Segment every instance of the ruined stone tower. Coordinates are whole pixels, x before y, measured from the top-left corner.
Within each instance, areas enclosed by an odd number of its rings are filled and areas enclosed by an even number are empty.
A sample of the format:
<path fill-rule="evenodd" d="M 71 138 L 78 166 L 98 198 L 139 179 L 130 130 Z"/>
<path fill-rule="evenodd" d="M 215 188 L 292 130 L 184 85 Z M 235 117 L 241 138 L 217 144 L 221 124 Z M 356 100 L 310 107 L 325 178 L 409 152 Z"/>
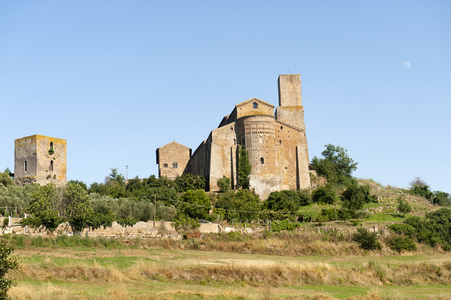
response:
<path fill-rule="evenodd" d="M 43 185 L 49 183 L 54 183 L 58 186 L 62 186 L 66 184 L 66 140 L 39 135 L 33 135 L 15 140 L 15 152 L 14 177 L 16 184 L 21 185 L 36 183 Z"/>
<path fill-rule="evenodd" d="M 311 187 L 308 167 L 309 161 L 304 120 L 304 110 L 302 104 L 301 81 L 299 74 L 279 75 L 279 105 L 276 109 L 275 114 L 273 105 L 257 98 L 250 99 L 237 104 L 231 113 L 223 118 L 217 129 L 212 130 L 207 139 L 201 143 L 190 158 L 187 166 L 184 172 L 205 176 L 208 190 L 215 191 L 219 190 L 216 182 L 224 176 L 231 179 L 233 189 L 238 181 L 238 145 L 243 145 L 249 154 L 249 161 L 252 167 L 251 173 L 248 178 L 249 182 L 249 187 L 264 199 L 273 191 L 303 189 Z M 167 146 L 171 153 L 165 160 L 170 162 L 173 157 L 186 156 L 187 150 L 179 147 L 165 145 L 160 149 Z M 161 150 L 160 151 L 159 168 L 161 177 Z"/>

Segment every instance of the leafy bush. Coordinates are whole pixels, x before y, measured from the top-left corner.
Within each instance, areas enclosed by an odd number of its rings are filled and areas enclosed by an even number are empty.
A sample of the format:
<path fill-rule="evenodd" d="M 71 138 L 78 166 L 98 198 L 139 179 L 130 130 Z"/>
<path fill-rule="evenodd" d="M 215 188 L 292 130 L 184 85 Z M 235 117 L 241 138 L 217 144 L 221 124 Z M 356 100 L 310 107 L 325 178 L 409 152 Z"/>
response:
<path fill-rule="evenodd" d="M 284 190 L 277 192 L 272 192 L 267 199 L 264 204 L 265 208 L 269 210 L 282 211 L 290 212 L 297 211 L 300 206 L 305 206 L 310 204 L 311 200 L 309 194 L 305 192 L 301 192 L 289 190 Z"/>
<path fill-rule="evenodd" d="M 211 205 L 210 199 L 208 198 L 203 190 L 189 190 L 182 195 L 181 198 L 182 203 L 180 205 L 176 215 L 183 214 L 191 218 L 199 220 L 200 219 L 210 219 L 209 212 Z"/>
<path fill-rule="evenodd" d="M 217 184 L 221 193 L 225 193 L 229 191 L 231 188 L 230 178 L 224 176 L 220 179 L 218 179 Z"/>
<path fill-rule="evenodd" d="M 291 231 L 299 227 L 300 225 L 299 223 L 291 222 L 287 220 L 281 220 L 283 221 L 279 221 L 271 222 L 271 231 L 276 232 L 284 230 L 288 230 Z"/>
<path fill-rule="evenodd" d="M 333 189 L 328 185 L 328 186 L 321 187 L 317 189 L 313 192 L 312 199 L 314 203 L 325 204 L 333 204 L 336 202 L 337 196 L 335 190 Z"/>
<path fill-rule="evenodd" d="M 7 244 L 7 242 L 1 239 L 0 244 L 0 299 L 7 299 L 7 292 L 11 287 L 15 283 L 11 280 L 5 278 L 5 276 L 9 270 L 18 269 L 19 266 L 17 258 L 10 256 L 13 251 L 13 248 Z"/>
<path fill-rule="evenodd" d="M 412 208 L 407 201 L 401 198 L 398 198 L 397 202 L 398 202 L 397 210 L 401 213 L 403 214 L 411 212 Z"/>
<path fill-rule="evenodd" d="M 225 194 L 219 196 L 215 208 L 223 210 L 225 217 L 228 221 L 237 220 L 254 220 L 262 215 L 258 213 L 261 211 L 261 203 L 259 197 L 255 193 L 248 190 L 239 190 L 237 191 L 231 191 Z M 266 217 L 268 219 L 273 219 L 270 217 Z M 261 218 L 265 219 L 265 217 Z"/>
<path fill-rule="evenodd" d="M 414 241 L 409 237 L 405 236 L 393 236 L 392 238 L 388 240 L 388 246 L 393 250 L 400 252 L 403 250 L 412 251 L 416 250 L 416 245 Z"/>
<path fill-rule="evenodd" d="M 178 231 L 190 232 L 194 231 L 201 226 L 198 220 L 191 218 L 190 217 L 186 215 L 180 214 L 179 216 L 178 214 L 173 224 L 174 228 Z"/>
<path fill-rule="evenodd" d="M 411 238 L 416 236 L 416 229 L 412 226 L 408 224 L 394 224 L 390 226 L 389 225 L 389 229 L 394 232 L 400 235 L 404 235 L 409 237 Z"/>
<path fill-rule="evenodd" d="M 366 229 L 362 227 L 359 227 L 356 233 L 354 233 L 352 239 L 357 243 L 358 243 L 361 248 L 367 250 L 377 250 L 381 249 L 381 245 L 379 241 L 378 242 L 377 233 L 375 232 L 370 232 Z"/>

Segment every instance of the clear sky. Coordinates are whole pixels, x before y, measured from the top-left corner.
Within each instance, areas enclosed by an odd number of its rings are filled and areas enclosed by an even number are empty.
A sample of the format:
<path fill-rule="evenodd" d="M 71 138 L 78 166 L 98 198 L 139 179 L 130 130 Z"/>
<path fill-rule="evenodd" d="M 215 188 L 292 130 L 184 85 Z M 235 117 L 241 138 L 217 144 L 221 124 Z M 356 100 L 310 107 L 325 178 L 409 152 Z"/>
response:
<path fill-rule="evenodd" d="M 67 139 L 68 179 L 82 180 L 87 183 L 100 182 L 115 168 L 125 175 L 128 164 L 128 177 L 146 177 L 157 173 L 155 149 L 174 140 L 195 150 L 237 103 L 255 97 L 278 106 L 277 79 L 279 74 L 301 74 L 306 128 L 310 158 L 321 155 L 325 144 L 341 145 L 358 164 L 355 177 L 373 179 L 382 184 L 406 188 L 416 175 L 425 180 L 433 190 L 451 191 L 451 1 L 374 1 L 284 1 L 105 1 L 0 1 L 0 112 L 2 127 L 0 131 L 0 169 L 14 168 L 14 139 L 37 134 Z"/>

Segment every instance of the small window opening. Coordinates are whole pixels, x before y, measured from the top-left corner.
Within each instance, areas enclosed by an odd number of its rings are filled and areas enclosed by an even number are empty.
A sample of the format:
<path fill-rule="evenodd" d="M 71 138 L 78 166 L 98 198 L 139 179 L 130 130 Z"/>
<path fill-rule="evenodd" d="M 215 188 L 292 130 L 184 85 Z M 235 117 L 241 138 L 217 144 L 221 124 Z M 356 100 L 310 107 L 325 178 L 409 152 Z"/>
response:
<path fill-rule="evenodd" d="M 236 145 L 236 139 L 232 140 L 234 141 L 234 145 Z"/>
<path fill-rule="evenodd" d="M 53 171 L 53 167 L 54 165 L 53 161 L 54 160 L 50 161 L 49 171 Z"/>
<path fill-rule="evenodd" d="M 262 156 L 260 159 L 261 164 L 264 164 L 264 158 Z"/>
<path fill-rule="evenodd" d="M 283 128 L 283 126 L 280 126 L 281 131 Z"/>
<path fill-rule="evenodd" d="M 173 162 L 173 167 L 174 169 L 178 168 L 178 163 L 177 162 Z"/>
<path fill-rule="evenodd" d="M 24 161 L 24 171 L 27 172 L 27 161 Z"/>
<path fill-rule="evenodd" d="M 168 167 L 168 164 L 166 163 L 165 162 L 163 166 L 166 168 Z"/>
<path fill-rule="evenodd" d="M 280 141 L 279 139 L 279 145 L 283 144 L 282 143 L 281 139 Z"/>
<path fill-rule="evenodd" d="M 253 103 L 253 108 L 256 109 L 258 108 L 258 103 L 256 102 Z"/>
<path fill-rule="evenodd" d="M 53 142 L 50 142 L 50 148 L 53 148 Z"/>

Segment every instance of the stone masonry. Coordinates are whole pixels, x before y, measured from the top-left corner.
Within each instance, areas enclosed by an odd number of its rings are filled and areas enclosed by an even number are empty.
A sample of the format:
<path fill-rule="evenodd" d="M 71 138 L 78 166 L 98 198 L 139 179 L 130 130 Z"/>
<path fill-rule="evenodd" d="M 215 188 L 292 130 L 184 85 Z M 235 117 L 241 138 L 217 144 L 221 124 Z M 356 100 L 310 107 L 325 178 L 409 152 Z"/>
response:
<path fill-rule="evenodd" d="M 201 143 L 191 156 L 187 157 L 189 148 L 176 143 L 157 148 L 157 163 L 159 164 L 160 176 L 169 176 L 162 172 L 162 149 L 166 147 L 171 149 L 169 157 L 165 157 L 165 161 L 179 161 L 183 156 L 183 161 L 187 160 L 187 165 L 183 171 L 177 174 L 189 173 L 205 176 L 208 190 L 213 191 L 219 190 L 216 182 L 224 176 L 231 178 L 232 188 L 236 188 L 238 180 L 238 145 L 244 146 L 248 152 L 252 170 L 249 178 L 249 186 L 264 200 L 272 191 L 304 189 L 310 187 L 310 182 L 308 166 L 309 162 L 304 120 L 304 110 L 302 104 L 301 81 L 299 74 L 279 75 L 279 105 L 274 112 L 273 105 L 257 98 L 253 98 L 237 104 L 231 113 L 223 118 L 218 127 L 212 131 L 207 139 Z"/>
<path fill-rule="evenodd" d="M 58 186 L 62 186 L 66 184 L 66 140 L 39 135 L 34 135 L 21 138 L 15 140 L 15 150 L 14 177 L 16 184 L 21 185 L 36 183 L 41 184 L 54 183 Z"/>

